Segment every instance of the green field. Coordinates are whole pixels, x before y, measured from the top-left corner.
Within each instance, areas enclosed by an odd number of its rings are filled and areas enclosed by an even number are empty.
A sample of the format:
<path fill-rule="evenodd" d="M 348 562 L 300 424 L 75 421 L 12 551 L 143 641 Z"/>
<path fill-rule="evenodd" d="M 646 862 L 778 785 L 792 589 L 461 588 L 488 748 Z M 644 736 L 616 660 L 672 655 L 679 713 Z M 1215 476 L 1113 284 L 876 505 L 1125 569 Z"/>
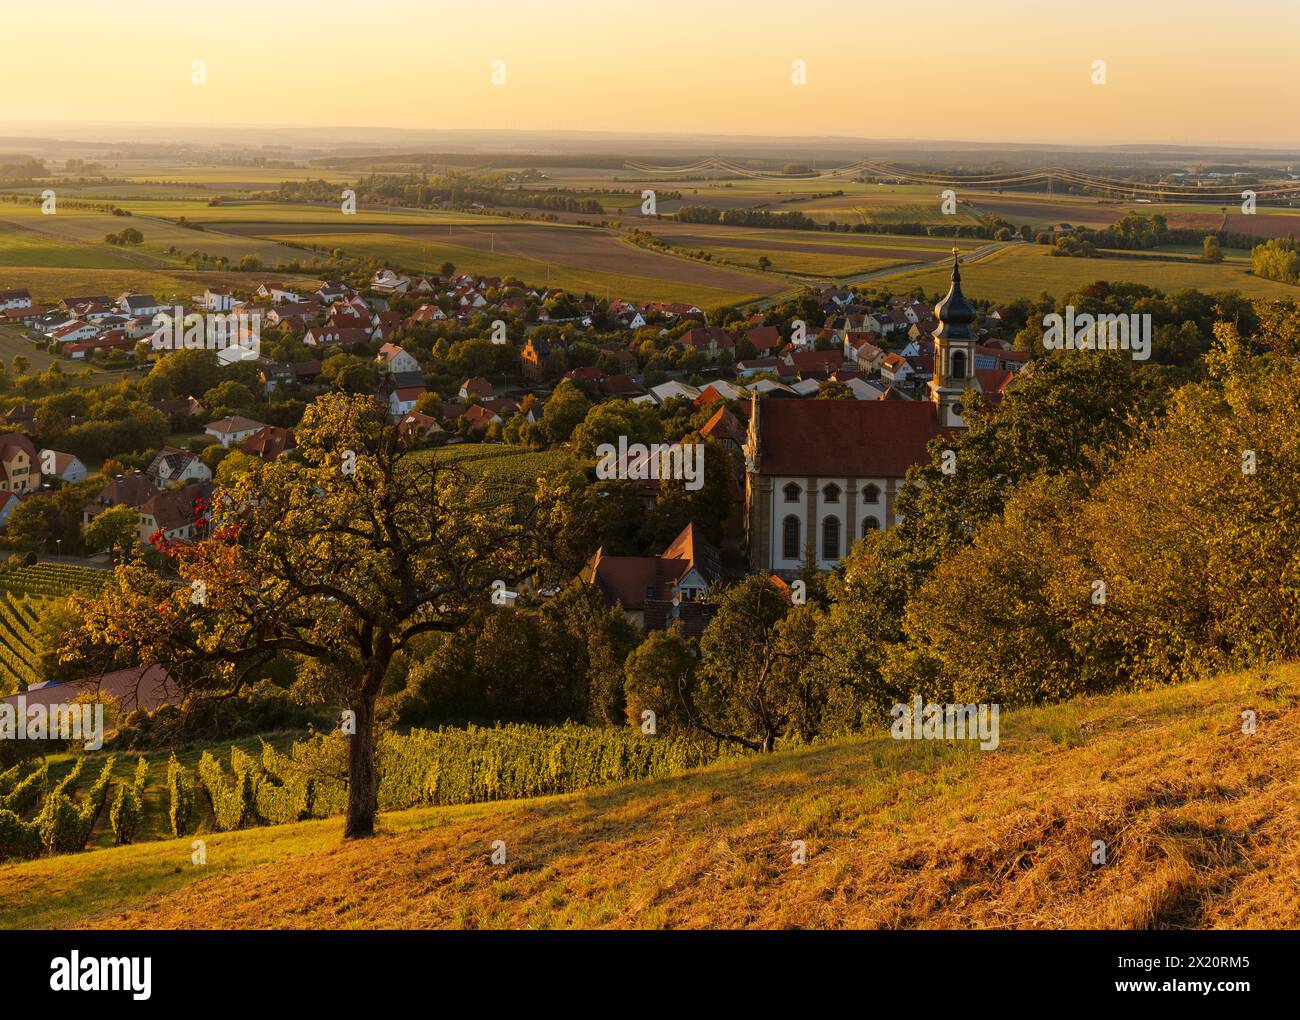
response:
<path fill-rule="evenodd" d="M 1075 258 L 1052 256 L 1046 246 L 1024 244 L 1008 247 L 962 267 L 963 289 L 972 298 L 1001 302 L 1020 297 L 1037 297 L 1042 291 L 1057 297 L 1097 280 L 1140 283 L 1165 291 L 1193 288 L 1208 292 L 1236 290 L 1248 298 L 1281 298 L 1300 299 L 1300 288 L 1251 276 L 1241 258 L 1218 264 L 1162 260 L 1157 257 L 1123 258 L 1119 257 Z M 916 269 L 883 278 L 881 285 L 900 293 L 919 286 L 928 294 L 942 294 L 948 287 L 949 268 L 943 266 L 930 269 Z"/>

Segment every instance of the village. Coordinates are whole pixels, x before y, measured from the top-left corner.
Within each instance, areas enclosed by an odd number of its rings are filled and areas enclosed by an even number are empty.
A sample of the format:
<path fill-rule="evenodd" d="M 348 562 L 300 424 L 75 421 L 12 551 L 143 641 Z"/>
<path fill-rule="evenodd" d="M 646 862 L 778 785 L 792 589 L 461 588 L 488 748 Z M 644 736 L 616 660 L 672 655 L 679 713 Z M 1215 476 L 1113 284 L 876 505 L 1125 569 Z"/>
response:
<path fill-rule="evenodd" d="M 595 550 L 583 575 L 642 627 L 666 626 L 724 576 L 722 562 L 791 579 L 810 557 L 822 571 L 834 568 L 858 536 L 896 524 L 893 502 L 908 466 L 926 460 L 926 443 L 946 427 L 935 396 L 937 310 L 914 295 L 865 296 L 852 290 L 825 288 L 789 305 L 747 315 L 731 312 L 720 326 L 696 306 L 604 300 L 529 287 L 520 281 L 451 272 L 442 278 L 380 269 L 356 285 L 331 280 L 308 292 L 264 281 L 241 293 L 214 286 L 183 305 L 148 294 L 70 296 L 41 307 L 23 290 L 0 291 L 0 315 L 61 361 L 152 369 L 176 352 L 156 338 L 174 323 L 224 318 L 256 323 L 254 343 L 235 347 L 241 357 L 219 365 L 257 383 L 233 414 L 203 393 L 178 393 L 149 405 L 187 438 L 149 450 L 109 450 L 98 473 L 74 450 L 60 449 L 33 403 L 10 401 L 0 436 L 0 526 L 24 502 L 89 478 L 103 482 L 80 509 L 83 529 L 108 509 L 130 507 L 137 515 L 136 539 L 141 546 L 198 540 L 222 464 L 233 452 L 268 463 L 295 451 L 294 417 L 320 393 L 336 388 L 372 392 L 407 443 L 433 447 L 471 443 L 532 443 L 568 439 L 545 431 L 547 405 L 557 390 L 577 390 L 590 408 L 619 401 L 660 411 L 683 406 L 703 413 L 698 436 L 728 451 L 728 485 L 733 505 L 722 550 L 702 537 L 698 520 L 660 552 L 622 557 Z M 956 329 L 972 370 L 942 384 L 961 394 L 974 387 L 995 407 L 1030 356 L 1011 347 L 1001 309 L 977 314 L 954 283 L 962 307 Z M 448 341 L 471 345 L 480 374 L 451 378 L 434 363 Z M 598 477 L 629 477 L 652 502 L 660 482 L 623 463 Z M 61 434 L 83 423 L 72 416 L 55 426 Z M 258 408 L 274 406 L 276 421 L 261 420 Z M 288 419 L 278 402 L 293 399 Z M 57 554 L 61 541 L 39 551 Z"/>

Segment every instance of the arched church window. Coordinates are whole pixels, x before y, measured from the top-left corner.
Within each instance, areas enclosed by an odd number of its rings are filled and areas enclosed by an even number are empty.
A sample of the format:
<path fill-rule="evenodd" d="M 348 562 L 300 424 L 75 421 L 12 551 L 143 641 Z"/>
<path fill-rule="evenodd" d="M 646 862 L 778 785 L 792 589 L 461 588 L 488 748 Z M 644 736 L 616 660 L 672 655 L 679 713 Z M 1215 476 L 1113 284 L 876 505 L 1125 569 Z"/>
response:
<path fill-rule="evenodd" d="M 873 483 L 866 486 L 862 489 L 862 499 L 864 503 L 871 504 L 879 504 L 881 492 L 880 488 Z"/>
<path fill-rule="evenodd" d="M 866 516 L 862 522 L 862 535 L 864 536 L 871 532 L 880 530 L 878 518 L 871 516 Z"/>
<path fill-rule="evenodd" d="M 950 364 L 951 368 L 950 375 L 952 379 L 964 379 L 966 376 L 966 356 L 965 352 L 959 350 L 951 352 L 950 359 Z"/>
<path fill-rule="evenodd" d="M 834 516 L 829 516 L 823 521 L 822 530 L 822 558 L 828 560 L 837 560 L 840 556 L 840 520 Z"/>
<path fill-rule="evenodd" d="M 798 517 L 790 515 L 783 520 L 782 551 L 782 557 L 786 560 L 798 560 L 800 556 L 800 539 L 801 523 Z"/>
<path fill-rule="evenodd" d="M 825 502 L 830 503 L 840 503 L 841 488 L 832 483 L 825 486 L 822 491 Z"/>
<path fill-rule="evenodd" d="M 785 502 L 790 503 L 798 503 L 801 493 L 801 489 L 799 485 L 795 483 L 789 483 L 783 488 Z"/>

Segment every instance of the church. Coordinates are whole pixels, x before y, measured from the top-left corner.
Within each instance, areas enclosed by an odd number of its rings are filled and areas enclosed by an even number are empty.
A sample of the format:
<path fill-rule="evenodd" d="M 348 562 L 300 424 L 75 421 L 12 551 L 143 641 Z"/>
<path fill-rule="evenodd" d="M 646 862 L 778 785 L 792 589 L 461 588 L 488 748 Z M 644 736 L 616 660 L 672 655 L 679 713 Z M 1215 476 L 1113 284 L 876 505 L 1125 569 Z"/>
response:
<path fill-rule="evenodd" d="M 983 392 L 975 366 L 977 312 L 963 294 L 955 250 L 949 291 L 933 310 L 936 321 L 933 376 L 927 400 L 826 400 L 752 399 L 746 448 L 745 523 L 749 563 L 752 570 L 790 576 L 802 568 L 810 547 L 820 570 L 831 570 L 857 539 L 872 530 L 884 530 L 900 522 L 894 507 L 908 467 L 928 460 L 927 444 L 933 439 L 965 427 L 965 405 L 972 392 Z"/>

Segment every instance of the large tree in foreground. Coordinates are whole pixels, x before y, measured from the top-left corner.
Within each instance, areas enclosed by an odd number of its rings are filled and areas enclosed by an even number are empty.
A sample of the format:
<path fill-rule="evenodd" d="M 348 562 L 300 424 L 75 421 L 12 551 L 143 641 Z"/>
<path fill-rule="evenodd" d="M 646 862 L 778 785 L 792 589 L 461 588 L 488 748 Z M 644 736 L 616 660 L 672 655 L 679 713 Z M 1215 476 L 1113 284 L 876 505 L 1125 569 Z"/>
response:
<path fill-rule="evenodd" d="M 297 656 L 329 684 L 351 725 L 346 839 L 372 834 L 378 809 L 378 778 L 375 759 L 376 700 L 393 659 L 426 633 L 458 631 L 477 604 L 491 599 L 494 581 L 511 582 L 529 573 L 527 508 L 406 447 L 373 398 L 333 394 L 316 401 L 298 427 L 299 455 L 258 467 L 217 492 L 210 509 L 209 537 L 193 544 L 158 543 L 169 553 L 182 584 L 164 580 L 138 563 L 122 566 L 103 594 L 78 606 L 84 619 L 64 654 L 98 654 L 100 662 L 159 662 L 169 670 L 188 701 L 233 696 L 276 656 Z"/>

